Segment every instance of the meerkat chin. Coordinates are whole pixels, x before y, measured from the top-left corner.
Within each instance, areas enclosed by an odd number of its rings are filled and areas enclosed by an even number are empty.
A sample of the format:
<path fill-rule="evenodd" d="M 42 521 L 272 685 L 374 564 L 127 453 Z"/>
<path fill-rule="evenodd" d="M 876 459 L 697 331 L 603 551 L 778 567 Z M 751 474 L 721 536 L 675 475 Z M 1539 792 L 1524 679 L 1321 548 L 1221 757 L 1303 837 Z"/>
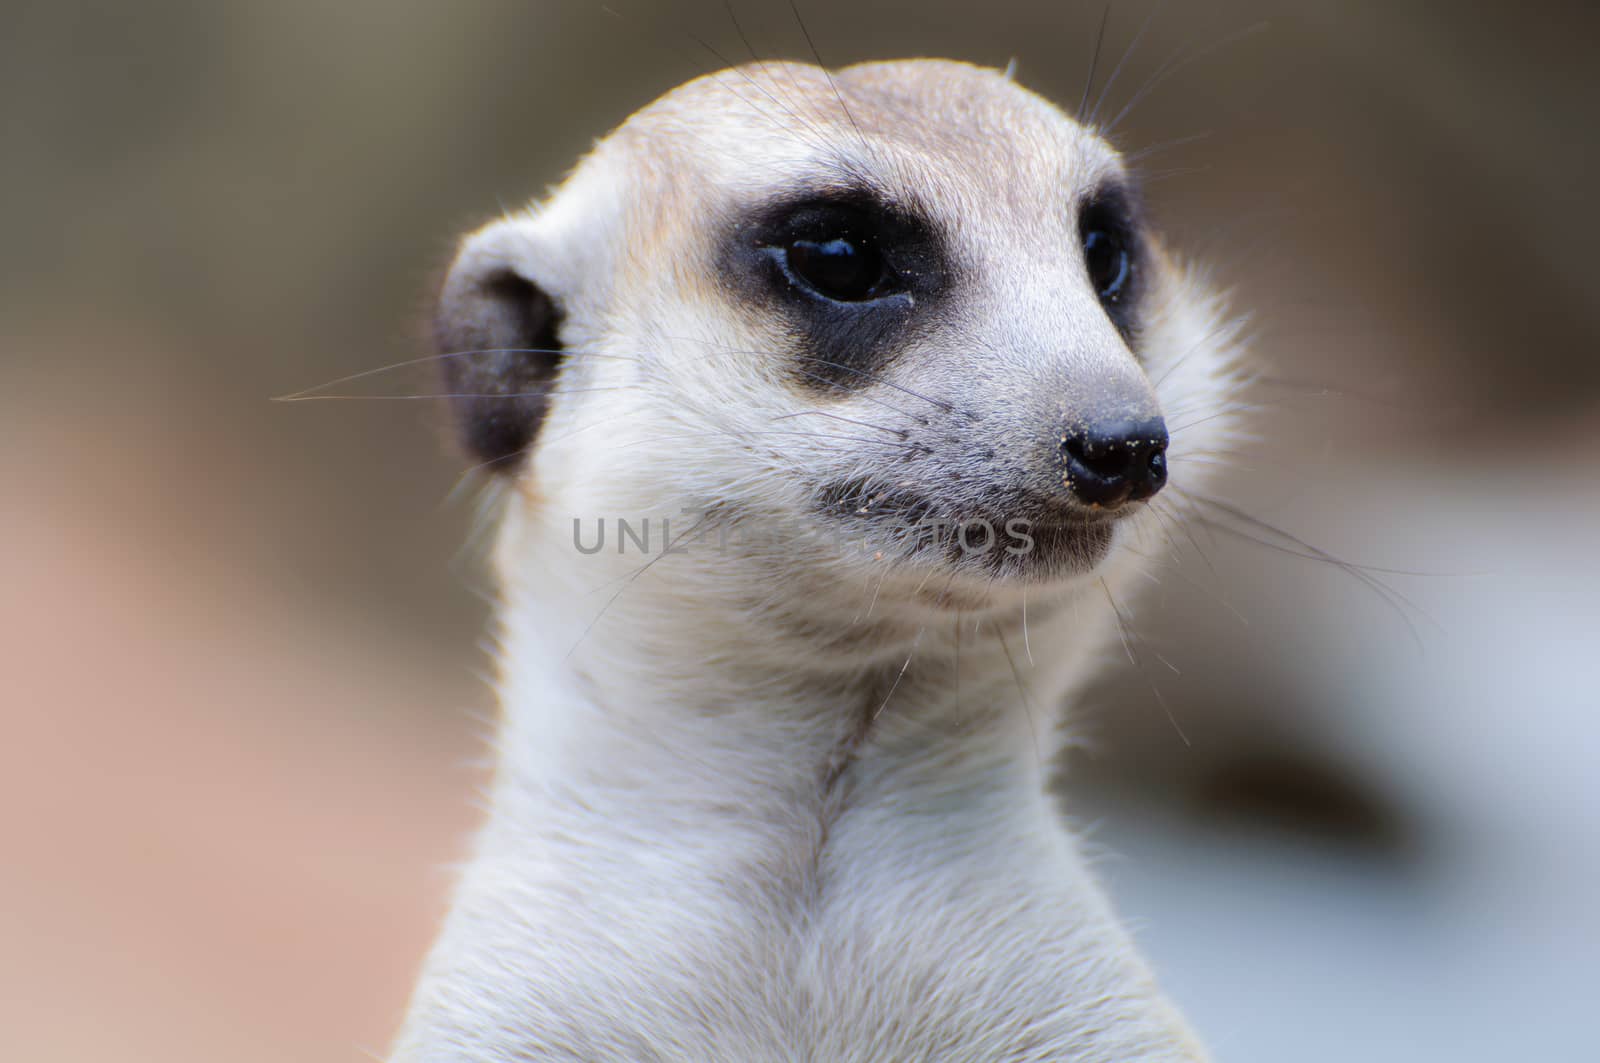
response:
<path fill-rule="evenodd" d="M 701 77 L 642 109 L 598 145 L 548 198 L 466 237 L 440 297 L 436 333 L 465 446 L 501 482 L 496 547 L 501 722 L 489 815 L 416 993 L 394 1060 L 1065 1060 L 1117 1062 L 1204 1059 L 1115 918 L 1054 806 L 1048 772 L 1059 742 L 1052 711 L 1092 672 L 1138 563 L 1137 538 L 1159 541 L 1228 425 L 1236 348 L 1221 305 L 1147 230 L 1129 169 L 1102 138 L 996 70 L 918 59 L 844 69 L 771 62 Z M 1177 410 L 1195 425 L 1173 432 L 1163 418 Z"/>

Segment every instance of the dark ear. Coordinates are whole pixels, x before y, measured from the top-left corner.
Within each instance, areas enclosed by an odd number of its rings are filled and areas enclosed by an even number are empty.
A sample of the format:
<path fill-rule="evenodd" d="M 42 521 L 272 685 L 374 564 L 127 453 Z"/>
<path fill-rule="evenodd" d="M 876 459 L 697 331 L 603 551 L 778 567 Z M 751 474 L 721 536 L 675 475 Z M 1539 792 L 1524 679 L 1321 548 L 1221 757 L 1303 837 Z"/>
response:
<path fill-rule="evenodd" d="M 526 248 L 516 223 L 501 221 L 467 239 L 449 272 L 437 305 L 434 334 L 459 436 L 469 454 L 495 472 L 515 471 L 536 435 L 549 406 L 550 391 L 561 362 L 560 340 L 561 312 L 552 298 L 526 274 Z"/>

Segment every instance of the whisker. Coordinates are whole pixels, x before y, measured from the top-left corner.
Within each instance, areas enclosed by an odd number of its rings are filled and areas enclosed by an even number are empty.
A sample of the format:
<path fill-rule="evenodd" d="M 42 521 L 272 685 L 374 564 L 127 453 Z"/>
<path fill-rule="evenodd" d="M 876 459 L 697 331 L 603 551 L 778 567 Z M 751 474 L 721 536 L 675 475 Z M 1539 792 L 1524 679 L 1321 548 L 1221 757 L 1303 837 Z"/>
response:
<path fill-rule="evenodd" d="M 1161 525 L 1169 547 L 1169 554 L 1175 566 L 1180 562 L 1176 554 L 1176 541 L 1172 534 L 1168 525 L 1168 518 L 1152 504 L 1149 508 L 1149 512 L 1154 516 Z"/>
<path fill-rule="evenodd" d="M 1024 684 L 1014 658 L 1006 641 L 1004 633 L 999 624 L 991 621 L 1003 653 L 1012 673 L 1024 714 L 1028 724 L 1037 763 L 1042 767 L 1043 759 L 1034 713 Z"/>
<path fill-rule="evenodd" d="M 1253 473 L 1260 473 L 1259 469 L 1236 462 L 1220 458 L 1210 458 L 1192 455 L 1176 455 L 1175 460 L 1182 463 L 1224 468 Z"/>
<path fill-rule="evenodd" d="M 831 152 L 831 145 L 825 133 L 797 110 L 786 105 L 764 86 L 707 41 L 692 32 L 682 30 L 682 35 L 715 58 L 722 68 L 707 72 L 716 83 L 725 84 L 721 75 L 728 72 L 736 74 L 763 96 L 785 116 L 802 126 L 805 132 L 801 139 L 825 152 Z M 756 53 L 738 20 L 730 2 L 725 7 L 737 32 L 764 75 L 767 71 L 764 61 Z M 743 101 L 764 118 L 778 126 L 782 125 L 753 100 L 729 88 L 733 95 Z"/>
<path fill-rule="evenodd" d="M 1223 606 L 1243 625 L 1247 627 L 1251 626 L 1248 619 L 1227 597 L 1225 593 L 1213 586 L 1208 586 L 1188 574 L 1180 563 L 1169 570 L 1195 588 L 1202 591 Z M 1188 522 L 1182 520 L 1175 513 L 1167 516 L 1173 524 L 1182 531 L 1190 545 L 1206 566 L 1213 579 L 1220 581 L 1221 577 L 1208 553 L 1204 550 L 1189 528 Z M 1160 516 L 1160 512 L 1153 504 L 1150 510 Z"/>
<path fill-rule="evenodd" d="M 806 360 L 828 367 L 858 374 L 875 383 L 884 385 L 931 404 L 945 414 L 961 413 L 975 423 L 980 420 L 976 415 L 945 400 L 935 399 L 892 381 L 878 374 L 873 374 L 855 367 L 816 356 L 808 356 Z"/>
<path fill-rule="evenodd" d="M 1162 170 L 1141 170 L 1139 174 L 1140 180 L 1145 184 L 1154 184 L 1178 178 L 1213 172 L 1215 167 L 1210 163 L 1202 165 L 1169 168 Z"/>
<path fill-rule="evenodd" d="M 832 440 L 891 448 L 909 453 L 927 452 L 928 448 L 920 444 L 912 443 L 901 443 L 839 434 L 817 433 L 794 431 L 763 430 L 749 434 L 748 438 L 758 438 L 762 436 L 777 435 L 815 439 Z"/>
<path fill-rule="evenodd" d="M 564 354 L 568 352 L 555 349 L 521 348 L 489 348 L 485 349 L 446 352 L 419 357 L 349 374 L 287 395 L 273 397 L 273 401 L 294 401 L 318 391 L 384 373 L 454 358 L 495 354 Z"/>
<path fill-rule="evenodd" d="M 874 152 L 845 101 L 834 78 L 823 61 L 807 26 L 799 11 L 796 0 L 789 0 L 789 8 L 799 28 L 816 63 L 855 133 L 857 140 L 869 156 Z"/>
<path fill-rule="evenodd" d="M 1432 574 L 1405 570 L 1368 566 L 1344 560 L 1284 530 L 1217 499 L 1190 494 L 1189 498 L 1263 533 L 1292 544 L 1292 548 L 1248 532 L 1205 514 L 1197 514 L 1196 519 L 1207 526 L 1287 555 L 1328 564 L 1355 579 L 1384 601 L 1402 620 L 1419 652 L 1425 652 L 1425 646 L 1411 612 L 1422 618 L 1438 631 L 1444 631 L 1442 625 L 1412 599 L 1383 580 L 1377 575 L 1427 576 Z"/>
<path fill-rule="evenodd" d="M 600 609 L 567 652 L 566 659 L 570 659 L 613 606 L 632 585 L 664 557 L 671 556 L 689 534 L 703 528 L 702 535 L 717 524 L 704 514 L 701 519 L 669 543 L 665 544 L 661 552 L 654 555 L 644 565 L 623 578 L 624 582 Z M 603 584 L 595 590 L 602 590 L 610 584 Z"/>
<path fill-rule="evenodd" d="M 1167 7 L 1168 0 L 1159 0 L 1149 12 L 1100 92 L 1086 123 L 1095 127 L 1101 109 L 1125 66 L 1134 53 L 1157 14 Z"/>
<path fill-rule="evenodd" d="M 887 706 L 909 668 L 915 653 L 926 630 L 926 625 L 919 627 L 918 633 L 913 640 L 913 644 L 904 663 L 899 670 L 883 700 L 869 719 L 869 723 L 875 722 Z"/>
<path fill-rule="evenodd" d="M 1188 522 L 1183 519 L 1181 514 L 1174 512 L 1165 514 L 1158 503 L 1152 503 L 1150 509 L 1158 518 L 1163 520 L 1164 526 L 1177 528 L 1182 531 L 1190 545 L 1201 558 L 1214 578 L 1221 578 L 1211 558 L 1200 545 L 1189 526 Z"/>
<path fill-rule="evenodd" d="M 886 582 L 893 569 L 892 563 L 886 563 L 876 584 L 864 615 L 858 614 L 855 621 L 870 619 Z"/>
<path fill-rule="evenodd" d="M 773 422 L 807 416 L 821 416 L 846 423 L 883 432 L 894 435 L 903 440 L 909 438 L 909 433 L 904 430 L 890 428 L 838 415 L 827 411 L 815 410 L 806 410 L 782 415 L 772 418 Z"/>
<path fill-rule="evenodd" d="M 1169 434 L 1174 436 L 1179 432 L 1222 418 L 1242 413 L 1285 406 L 1305 399 L 1321 397 L 1317 395 L 1301 395 L 1259 402 L 1229 405 L 1207 416 L 1169 428 Z"/>
<path fill-rule="evenodd" d="M 1136 165 L 1144 159 L 1161 152 L 1207 139 L 1214 135 L 1213 130 L 1202 130 L 1193 134 L 1156 142 L 1136 151 L 1124 152 L 1123 159 L 1129 166 Z"/>
<path fill-rule="evenodd" d="M 278 402 L 357 401 L 434 401 L 456 399 L 510 399 L 528 397 L 542 397 L 635 389 L 641 386 L 636 384 L 622 384 L 575 388 L 556 388 L 531 391 L 495 393 L 469 393 L 377 394 L 373 395 L 355 394 L 305 394 L 277 397 L 270 400 Z"/>
<path fill-rule="evenodd" d="M 784 116 L 802 128 L 791 130 L 800 140 L 825 153 L 834 152 L 831 144 L 823 132 L 781 101 L 710 43 L 694 33 L 675 26 L 670 31 L 656 22 L 648 27 L 658 43 L 669 47 L 700 75 L 722 88 L 756 114 L 776 127 L 785 128 L 787 124 L 750 96 L 740 92 L 724 78 L 724 74 L 733 73 L 768 100 Z M 684 54 L 678 47 L 666 42 L 686 39 L 714 58 L 718 65 L 712 69 Z M 600 9 L 610 17 L 642 24 L 648 20 L 622 12 L 608 4 L 603 4 Z"/>
<path fill-rule="evenodd" d="M 1085 115 L 1105 37 L 1106 29 L 1115 0 L 1107 0 L 1103 9 L 1091 56 L 1088 72 L 1076 114 L 1079 120 L 1085 124 L 1089 121 Z"/>
<path fill-rule="evenodd" d="M 907 411 L 875 396 L 863 395 L 866 399 L 915 421 L 926 427 L 931 423 L 925 418 L 914 415 Z M 850 394 L 850 390 L 843 385 L 827 377 L 802 369 L 797 370 L 809 378 L 832 386 L 840 391 Z"/>
<path fill-rule="evenodd" d="M 745 79 L 790 117 L 803 125 L 817 137 L 821 143 L 826 144 L 826 134 L 801 113 L 794 100 L 786 96 L 787 105 L 746 74 Z M 732 0 L 724 0 L 724 7 L 737 34 L 764 77 L 770 77 L 767 64 L 764 58 L 758 54 L 737 16 Z M 737 69 L 729 60 L 703 41 L 694 38 L 704 47 L 711 51 L 727 67 Z M 773 84 L 777 84 L 776 79 L 772 78 Z"/>
<path fill-rule="evenodd" d="M 836 369 L 863 377 L 870 382 L 883 385 L 928 403 L 946 414 L 959 413 L 975 423 L 982 419 L 978 416 L 945 400 L 930 397 L 873 372 L 818 356 L 805 356 L 805 361 L 827 368 Z M 682 342 L 712 347 L 725 353 L 755 356 L 769 355 L 774 352 L 729 347 L 712 340 L 689 336 L 664 336 L 668 341 Z M 798 369 L 806 376 L 845 391 L 849 390 L 836 381 L 804 369 Z M 875 401 L 908 417 L 912 416 L 905 411 L 868 396 L 869 400 Z M 927 424 L 922 418 L 912 418 Z"/>
<path fill-rule="evenodd" d="M 1162 374 L 1152 386 L 1157 390 L 1183 365 L 1199 351 L 1212 349 L 1213 342 L 1226 334 L 1231 340 L 1250 318 L 1250 314 L 1242 313 L 1220 322 L 1182 353 Z"/>
<path fill-rule="evenodd" d="M 1134 648 L 1133 641 L 1134 635 L 1129 623 L 1111 592 L 1109 586 L 1102 576 L 1098 581 L 1116 618 L 1124 649 L 1129 659 L 1146 679 L 1152 692 L 1175 731 L 1186 747 L 1192 748 L 1192 743 L 1180 724 L 1160 689 L 1143 665 Z M 1156 652 L 1156 657 L 1169 667 L 1174 667 Z"/>
<path fill-rule="evenodd" d="M 1208 45 L 1190 49 L 1186 55 L 1181 50 L 1163 64 L 1130 99 L 1106 127 L 1106 136 L 1112 134 L 1124 118 L 1151 92 L 1176 73 L 1200 59 L 1265 30 L 1269 24 L 1265 21 L 1260 21 Z"/>
<path fill-rule="evenodd" d="M 1256 381 L 1264 386 L 1282 388 L 1315 397 L 1328 397 L 1364 403 L 1392 410 L 1403 410 L 1413 415 L 1417 408 L 1416 403 L 1382 397 L 1367 392 L 1351 390 L 1346 384 L 1335 386 L 1314 381 L 1304 381 L 1286 377 L 1273 375 L 1255 377 Z"/>
<path fill-rule="evenodd" d="M 1021 615 L 1025 653 L 1031 668 L 1035 665 L 1031 649 L 1027 610 L 1027 590 L 1025 585 L 1022 589 L 1022 604 Z"/>
<path fill-rule="evenodd" d="M 516 460 L 524 455 L 525 451 L 519 450 L 470 465 L 459 474 L 436 508 L 436 511 L 442 511 L 454 505 L 469 483 L 476 481 L 479 475 L 498 465 Z"/>
<path fill-rule="evenodd" d="M 1447 573 L 1385 567 L 1352 562 L 1341 559 L 1313 545 L 1285 530 L 1253 516 L 1234 506 L 1215 498 L 1187 493 L 1188 498 L 1216 509 L 1227 515 L 1268 533 L 1279 536 L 1307 552 L 1301 556 L 1350 567 L 1363 572 L 1422 578 L 1452 578 L 1452 574 Z"/>

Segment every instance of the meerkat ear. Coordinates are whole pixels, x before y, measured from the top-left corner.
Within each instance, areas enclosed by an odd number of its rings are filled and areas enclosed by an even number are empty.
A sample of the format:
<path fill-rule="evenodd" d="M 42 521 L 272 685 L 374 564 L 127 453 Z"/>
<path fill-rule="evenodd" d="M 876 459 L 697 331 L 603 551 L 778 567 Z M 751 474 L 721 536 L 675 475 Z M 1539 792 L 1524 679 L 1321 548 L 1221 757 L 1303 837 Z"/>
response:
<path fill-rule="evenodd" d="M 446 277 L 436 310 L 434 335 L 460 439 L 470 455 L 496 472 L 513 471 L 535 438 L 549 406 L 550 391 L 563 356 L 559 335 L 562 317 L 558 304 L 533 277 L 538 247 L 528 220 L 504 219 L 488 225 L 465 239 Z"/>

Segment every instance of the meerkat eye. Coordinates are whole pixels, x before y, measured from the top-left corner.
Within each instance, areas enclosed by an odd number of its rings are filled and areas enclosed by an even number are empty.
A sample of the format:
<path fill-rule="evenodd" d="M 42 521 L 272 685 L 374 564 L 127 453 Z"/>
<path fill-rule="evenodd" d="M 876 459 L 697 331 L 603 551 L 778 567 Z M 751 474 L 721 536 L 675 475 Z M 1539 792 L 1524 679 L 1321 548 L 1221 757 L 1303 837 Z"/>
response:
<path fill-rule="evenodd" d="M 864 303 L 886 298 L 906 290 L 890 259 L 900 246 L 880 210 L 846 203 L 811 202 L 792 210 L 775 221 L 758 244 L 777 266 L 789 288 L 813 299 L 836 303 Z"/>
<path fill-rule="evenodd" d="M 1127 332 L 1132 323 L 1131 315 L 1138 287 L 1139 243 L 1128 195 L 1124 190 L 1114 186 L 1097 192 L 1080 208 L 1078 226 L 1086 270 L 1091 284 L 1107 313 L 1122 331 Z"/>
<path fill-rule="evenodd" d="M 1131 256 L 1120 234 L 1095 228 L 1083 234 L 1084 254 L 1090 278 L 1098 296 L 1104 302 L 1116 302 L 1124 294 L 1132 269 Z"/>
<path fill-rule="evenodd" d="M 794 277 L 820 295 L 839 302 L 857 302 L 869 300 L 881 294 L 888 274 L 883 258 L 869 242 L 846 236 L 835 236 L 824 240 L 798 239 L 791 241 L 784 249 L 786 265 Z"/>

